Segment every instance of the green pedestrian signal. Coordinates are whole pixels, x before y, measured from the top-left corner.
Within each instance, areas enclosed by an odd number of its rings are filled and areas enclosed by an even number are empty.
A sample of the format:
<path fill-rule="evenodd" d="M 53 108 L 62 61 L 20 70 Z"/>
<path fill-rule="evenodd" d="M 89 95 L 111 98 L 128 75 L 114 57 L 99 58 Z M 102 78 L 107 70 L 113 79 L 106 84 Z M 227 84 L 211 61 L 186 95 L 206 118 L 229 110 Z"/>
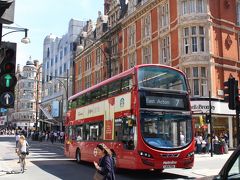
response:
<path fill-rule="evenodd" d="M 16 56 L 16 43 L 6 42 L 1 42 L 0 51 L 1 52 L 0 55 L 0 108 L 14 108 L 14 92 L 17 81 L 15 74 Z"/>
<path fill-rule="evenodd" d="M 1 89 L 5 90 L 4 89 L 9 91 L 10 89 L 11 91 L 12 87 L 15 87 L 17 80 L 14 74 L 3 74 L 2 76 L 1 74 L 0 81 L 0 85 Z"/>
<path fill-rule="evenodd" d="M 10 82 L 12 79 L 11 75 L 8 74 L 4 76 L 5 81 L 6 83 L 6 87 L 9 88 L 10 86 Z"/>

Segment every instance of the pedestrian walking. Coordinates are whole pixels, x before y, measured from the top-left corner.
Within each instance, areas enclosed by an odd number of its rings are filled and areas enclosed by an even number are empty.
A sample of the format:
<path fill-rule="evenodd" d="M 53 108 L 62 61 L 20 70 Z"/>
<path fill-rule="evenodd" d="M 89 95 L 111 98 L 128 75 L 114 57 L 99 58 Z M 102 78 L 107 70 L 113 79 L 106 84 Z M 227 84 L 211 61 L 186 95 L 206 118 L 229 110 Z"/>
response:
<path fill-rule="evenodd" d="M 54 135 L 51 131 L 50 136 L 50 140 L 53 145 L 54 139 Z"/>
<path fill-rule="evenodd" d="M 23 173 L 25 169 L 26 162 L 25 161 L 26 156 L 28 153 L 28 149 L 29 145 L 27 141 L 26 140 L 24 135 L 21 135 L 19 139 L 19 140 L 16 151 L 20 159 L 21 167 L 21 172 Z"/>
<path fill-rule="evenodd" d="M 115 180 L 114 165 L 114 160 L 113 160 L 111 151 L 106 145 L 102 144 L 98 144 L 97 147 L 96 146 L 98 156 L 100 156 L 99 163 L 98 163 L 94 161 L 95 169 L 96 167 L 96 172 L 93 178 L 95 180 Z"/>
<path fill-rule="evenodd" d="M 16 138 L 15 136 L 16 140 L 16 148 L 19 141 L 20 136 L 18 132 L 16 132 Z"/>

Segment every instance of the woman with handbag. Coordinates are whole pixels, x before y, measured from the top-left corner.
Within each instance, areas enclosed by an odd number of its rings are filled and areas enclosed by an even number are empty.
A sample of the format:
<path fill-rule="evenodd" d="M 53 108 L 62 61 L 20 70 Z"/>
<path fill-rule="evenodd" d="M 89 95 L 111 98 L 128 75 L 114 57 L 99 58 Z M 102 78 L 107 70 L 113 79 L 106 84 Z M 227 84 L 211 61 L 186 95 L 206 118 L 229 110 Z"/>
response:
<path fill-rule="evenodd" d="M 95 169 L 96 167 L 96 172 L 93 178 L 95 180 L 115 180 L 114 165 L 114 160 L 113 160 L 111 151 L 106 145 L 102 144 L 98 144 L 96 148 L 97 148 L 97 152 L 100 157 L 99 162 L 100 163 L 96 163 L 94 160 Z"/>

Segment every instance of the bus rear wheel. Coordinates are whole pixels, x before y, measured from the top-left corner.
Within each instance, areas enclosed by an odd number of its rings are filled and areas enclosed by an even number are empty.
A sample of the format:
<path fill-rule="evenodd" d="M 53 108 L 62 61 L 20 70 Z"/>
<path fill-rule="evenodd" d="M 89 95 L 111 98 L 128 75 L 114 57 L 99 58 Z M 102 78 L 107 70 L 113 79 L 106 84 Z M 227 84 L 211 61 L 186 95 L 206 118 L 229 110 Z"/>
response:
<path fill-rule="evenodd" d="M 79 149 L 77 149 L 76 154 L 76 161 L 77 163 L 81 163 L 81 154 Z"/>

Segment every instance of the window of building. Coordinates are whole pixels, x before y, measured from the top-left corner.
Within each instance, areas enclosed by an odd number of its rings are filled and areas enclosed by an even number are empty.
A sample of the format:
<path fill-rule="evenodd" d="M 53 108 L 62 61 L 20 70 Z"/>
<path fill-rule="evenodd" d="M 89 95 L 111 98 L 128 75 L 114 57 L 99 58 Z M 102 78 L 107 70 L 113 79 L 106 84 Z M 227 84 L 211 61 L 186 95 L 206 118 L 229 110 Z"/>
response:
<path fill-rule="evenodd" d="M 64 59 L 63 58 L 63 51 L 61 49 L 60 54 L 60 60 Z"/>
<path fill-rule="evenodd" d="M 135 36 L 136 31 L 135 28 L 136 30 L 135 25 L 135 24 L 131 25 L 130 24 L 128 31 L 129 35 L 128 38 L 129 36 L 128 43 L 129 48 L 130 47 L 134 45 L 135 45 L 135 38 L 136 34 Z"/>
<path fill-rule="evenodd" d="M 207 3 L 204 3 L 205 0 L 181 0 L 181 4 L 180 2 L 181 6 L 182 14 L 183 15 L 194 13 L 202 13 L 206 12 L 206 7 L 205 7 Z"/>
<path fill-rule="evenodd" d="M 77 65 L 79 66 L 77 66 L 78 68 L 78 74 L 81 75 L 82 73 L 82 66 L 80 61 Z"/>
<path fill-rule="evenodd" d="M 78 91 L 82 91 L 83 90 L 82 83 L 82 79 L 80 79 L 77 81 L 77 85 L 78 89 L 77 87 Z"/>
<path fill-rule="evenodd" d="M 51 60 L 51 66 L 53 66 L 54 62 L 53 64 L 54 61 L 52 57 Z"/>
<path fill-rule="evenodd" d="M 59 75 L 62 75 L 63 71 L 62 73 L 62 66 L 60 66 L 59 69 Z"/>
<path fill-rule="evenodd" d="M 135 1 L 137 0 L 129 0 L 128 3 L 128 14 L 132 13 L 133 11 L 134 13 L 135 7 Z"/>
<path fill-rule="evenodd" d="M 102 57 L 100 56 L 102 56 L 101 52 L 102 54 L 100 47 L 96 49 L 96 65 L 100 64 L 102 61 Z"/>
<path fill-rule="evenodd" d="M 68 71 L 67 70 L 67 63 L 64 63 L 64 72 Z"/>
<path fill-rule="evenodd" d="M 28 102 L 27 105 L 28 110 L 29 109 L 33 109 L 33 103 L 32 102 Z"/>
<path fill-rule="evenodd" d="M 159 17 L 160 22 L 159 25 L 160 23 L 160 28 L 164 27 L 168 25 L 169 25 L 169 12 L 168 1 L 166 1 L 162 3 L 159 8 L 159 15 L 160 19 Z"/>
<path fill-rule="evenodd" d="M 32 83 L 30 82 L 26 83 L 29 84 L 27 86 L 28 88 L 32 88 Z"/>
<path fill-rule="evenodd" d="M 237 24 L 239 27 L 240 23 L 240 0 L 237 0 L 237 10 L 236 8 L 237 16 Z"/>
<path fill-rule="evenodd" d="M 143 35 L 142 33 L 143 37 L 144 38 L 149 37 L 151 34 L 150 35 L 151 31 L 151 21 L 150 14 L 146 15 L 143 19 Z"/>
<path fill-rule="evenodd" d="M 170 59 L 170 49 L 169 40 L 169 36 L 164 37 L 161 41 L 161 62 L 162 64 L 166 64 L 169 63 Z"/>
<path fill-rule="evenodd" d="M 86 71 L 91 69 L 92 65 L 92 58 L 91 54 L 89 55 L 87 55 L 86 58 L 85 65 L 85 69 Z"/>
<path fill-rule="evenodd" d="M 120 60 L 116 59 L 112 61 L 114 62 L 111 63 L 111 76 L 113 76 L 119 74 L 119 61 Z"/>
<path fill-rule="evenodd" d="M 47 62 L 46 68 L 49 69 L 49 62 Z"/>
<path fill-rule="evenodd" d="M 91 88 L 91 75 L 87 76 L 86 75 L 85 82 L 85 89 L 89 88 L 90 86 Z"/>
<path fill-rule="evenodd" d="M 55 62 L 56 64 L 58 60 L 58 56 L 56 54 L 55 58 Z"/>
<path fill-rule="evenodd" d="M 55 69 L 55 76 L 58 76 L 58 71 L 59 70 Z"/>
<path fill-rule="evenodd" d="M 206 36 L 205 34 L 205 30 L 203 26 L 194 26 L 190 27 L 185 27 L 183 30 L 183 50 L 184 54 L 188 54 L 196 52 L 204 52 L 205 50 L 205 40 Z"/>
<path fill-rule="evenodd" d="M 143 53 L 143 64 L 150 64 L 152 62 L 151 59 L 151 49 L 150 45 L 143 47 L 143 51 L 142 49 Z"/>
<path fill-rule="evenodd" d="M 100 71 L 95 71 L 95 84 L 97 84 L 101 82 L 101 71 L 99 70 Z"/>
<path fill-rule="evenodd" d="M 114 36 L 116 37 L 112 38 L 111 43 L 111 54 L 113 55 L 117 55 L 118 53 L 118 36 Z"/>
<path fill-rule="evenodd" d="M 136 53 L 134 52 L 130 54 L 129 53 L 128 60 L 129 58 L 129 62 L 128 65 L 129 63 L 129 68 L 131 68 L 135 66 L 136 64 Z"/>
<path fill-rule="evenodd" d="M 67 54 L 67 47 L 64 47 L 64 56 L 68 55 Z"/>
<path fill-rule="evenodd" d="M 208 93 L 207 76 L 207 68 L 205 67 L 201 67 L 195 66 L 197 67 L 191 67 L 185 68 L 185 71 L 188 76 L 189 83 L 192 90 L 192 96 L 199 96 L 208 97 Z"/>
<path fill-rule="evenodd" d="M 47 48 L 47 58 L 51 57 L 50 56 L 50 50 L 51 49 Z"/>

